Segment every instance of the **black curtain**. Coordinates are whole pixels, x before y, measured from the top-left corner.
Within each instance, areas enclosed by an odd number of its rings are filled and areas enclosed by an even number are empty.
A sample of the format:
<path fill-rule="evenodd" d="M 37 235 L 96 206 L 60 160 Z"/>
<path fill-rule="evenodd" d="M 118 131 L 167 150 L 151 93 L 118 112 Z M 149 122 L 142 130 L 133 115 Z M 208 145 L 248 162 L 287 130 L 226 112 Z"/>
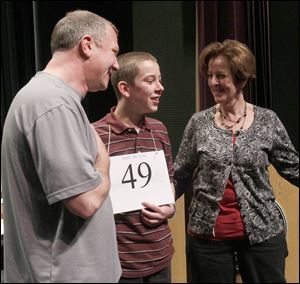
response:
<path fill-rule="evenodd" d="M 132 6 L 131 1 L 1 1 L 1 140 L 2 138 L 2 131 L 6 115 L 10 105 L 14 97 L 21 87 L 26 84 L 35 73 L 43 69 L 51 58 L 50 45 L 50 39 L 53 28 L 57 21 L 64 16 L 66 12 L 78 9 L 85 9 L 98 14 L 113 22 L 119 30 L 119 38 L 120 54 L 132 50 Z M 104 116 L 117 101 L 110 84 L 109 88 L 104 92 L 89 93 L 82 103 L 91 122 L 92 122 Z"/>
<path fill-rule="evenodd" d="M 7 112 L 12 100 L 17 92 L 32 76 L 35 72 L 35 56 L 33 26 L 33 14 L 31 1 L 22 1 L 18 2 L 14 1 L 1 1 L 1 137 L 4 122 Z"/>
<path fill-rule="evenodd" d="M 257 78 L 250 83 L 248 95 L 249 101 L 257 105 L 268 108 L 272 108 L 272 74 L 271 57 L 270 22 L 269 1 L 245 1 L 247 5 L 247 19 L 248 37 L 247 39 L 248 45 L 254 54 L 256 58 L 257 74 Z"/>

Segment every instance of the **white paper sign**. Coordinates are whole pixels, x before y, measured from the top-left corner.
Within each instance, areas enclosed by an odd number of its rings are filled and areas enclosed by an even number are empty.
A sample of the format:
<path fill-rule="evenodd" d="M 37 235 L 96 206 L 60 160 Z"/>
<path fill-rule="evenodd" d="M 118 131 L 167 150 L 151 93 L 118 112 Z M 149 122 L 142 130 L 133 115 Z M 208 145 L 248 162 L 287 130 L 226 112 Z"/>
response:
<path fill-rule="evenodd" d="M 110 157 L 110 170 L 111 186 L 110 193 L 114 214 L 135 210 L 143 208 L 141 203 L 145 201 L 160 205 L 174 203 L 174 197 L 172 191 L 166 162 L 163 150 L 158 151 L 154 151 L 117 156 Z"/>

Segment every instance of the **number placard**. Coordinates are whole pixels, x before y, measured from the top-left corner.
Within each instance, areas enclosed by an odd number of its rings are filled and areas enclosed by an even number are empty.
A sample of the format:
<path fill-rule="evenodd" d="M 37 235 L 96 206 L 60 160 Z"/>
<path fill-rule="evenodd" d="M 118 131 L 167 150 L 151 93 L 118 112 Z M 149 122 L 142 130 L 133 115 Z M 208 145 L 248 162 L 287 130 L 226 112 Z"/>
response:
<path fill-rule="evenodd" d="M 174 203 L 174 199 L 169 178 L 167 166 L 163 150 L 158 151 L 154 151 L 117 156 L 110 157 L 110 174 L 111 182 L 110 197 L 112 202 L 114 214 L 135 210 L 143 208 L 141 202 L 146 201 L 159 205 Z"/>

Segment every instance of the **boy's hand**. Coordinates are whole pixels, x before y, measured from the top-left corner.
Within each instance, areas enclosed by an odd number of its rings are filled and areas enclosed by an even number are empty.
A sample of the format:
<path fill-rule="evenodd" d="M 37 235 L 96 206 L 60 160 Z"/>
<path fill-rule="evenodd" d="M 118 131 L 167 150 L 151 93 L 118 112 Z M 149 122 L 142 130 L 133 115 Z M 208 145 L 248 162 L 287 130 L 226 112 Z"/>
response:
<path fill-rule="evenodd" d="M 143 202 L 142 204 L 145 208 L 141 209 L 141 217 L 143 222 L 147 225 L 152 227 L 157 226 L 166 220 L 166 219 L 171 218 L 175 215 L 176 210 L 174 204 L 170 204 L 159 206 L 156 205 L 152 203 L 147 202 Z"/>

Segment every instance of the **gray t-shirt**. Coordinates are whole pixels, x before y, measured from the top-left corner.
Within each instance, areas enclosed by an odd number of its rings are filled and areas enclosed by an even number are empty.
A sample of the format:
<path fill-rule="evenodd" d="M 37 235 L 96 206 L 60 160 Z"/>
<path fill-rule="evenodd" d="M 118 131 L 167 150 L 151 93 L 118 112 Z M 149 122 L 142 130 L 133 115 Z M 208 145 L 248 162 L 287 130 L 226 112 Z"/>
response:
<path fill-rule="evenodd" d="M 3 133 L 1 154 L 2 190 L 4 206 L 4 277 L 6 282 L 117 282 L 121 274 L 121 270 L 118 256 L 115 229 L 111 202 L 109 196 L 99 210 L 90 218 L 85 220 L 70 213 L 63 205 L 62 200 L 91 190 L 101 183 L 100 173 L 93 167 L 97 152 L 97 144 L 88 119 L 81 104 L 82 97 L 75 90 L 68 86 L 60 79 L 44 72 L 38 72 L 30 81 L 16 96 L 12 103 L 6 118 Z"/>

